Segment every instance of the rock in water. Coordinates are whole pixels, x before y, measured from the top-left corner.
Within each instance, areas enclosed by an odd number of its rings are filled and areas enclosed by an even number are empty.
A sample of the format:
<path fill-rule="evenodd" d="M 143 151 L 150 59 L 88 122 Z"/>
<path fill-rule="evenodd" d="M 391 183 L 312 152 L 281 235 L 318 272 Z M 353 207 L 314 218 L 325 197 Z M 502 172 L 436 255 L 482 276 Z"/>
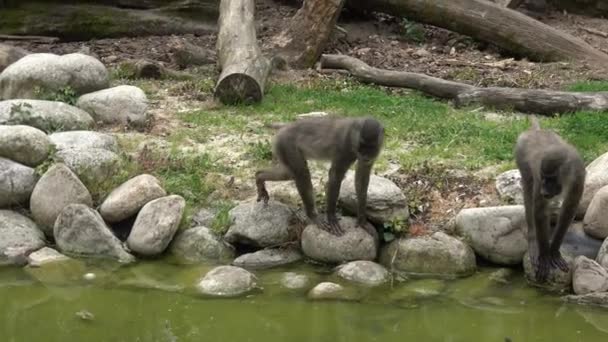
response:
<path fill-rule="evenodd" d="M 251 273 L 241 268 L 233 266 L 219 266 L 208 272 L 198 283 L 197 288 L 202 294 L 221 297 L 233 297 L 241 295 L 254 289 L 257 285 L 257 278 Z"/>
<path fill-rule="evenodd" d="M 608 308 L 608 292 L 601 293 L 591 293 L 584 295 L 568 295 L 561 298 L 567 302 L 576 304 L 581 305 L 588 305 L 597 306 L 605 308 Z"/>
<path fill-rule="evenodd" d="M 6 208 L 24 204 L 28 202 L 38 179 L 38 177 L 34 169 L 20 164 L 4 158 L 0 158 L 0 208 Z"/>
<path fill-rule="evenodd" d="M 515 169 L 504 172 L 496 177 L 496 182 L 495 186 L 499 196 L 503 200 L 516 204 L 523 204 L 523 192 L 521 184 L 521 175 L 518 169 Z"/>
<path fill-rule="evenodd" d="M 162 253 L 170 243 L 180 224 L 185 206 L 185 201 L 181 196 L 175 195 L 171 195 L 165 197 L 159 198 L 148 203 L 142 208 L 137 217 L 132 230 L 127 240 L 127 244 L 131 250 L 142 255 L 151 256 Z"/>
<path fill-rule="evenodd" d="M 54 234 L 57 245 L 61 252 L 74 255 L 90 257 L 111 258 L 125 263 L 132 262 L 136 259 L 126 251 L 122 243 L 113 234 L 103 221 L 100 215 L 94 210 L 82 204 L 69 204 L 62 210 L 55 223 L 54 228 Z"/>
<path fill-rule="evenodd" d="M 587 174 L 586 174 L 584 191 L 578 208 L 577 217 L 583 217 L 594 196 L 597 191 L 608 184 L 608 153 L 605 153 L 589 164 L 586 168 Z"/>
<path fill-rule="evenodd" d="M 49 247 L 44 247 L 28 255 L 28 264 L 33 267 L 39 267 L 45 264 L 60 261 L 65 261 L 70 259 L 70 258 Z"/>
<path fill-rule="evenodd" d="M 467 276 L 472 274 L 476 269 L 476 261 L 474 253 L 472 249 L 461 241 L 442 232 L 436 232 L 429 236 L 412 238 L 402 238 L 394 241 L 389 244 L 382 250 L 380 258 L 381 263 L 386 267 L 394 271 L 409 274 L 444 275 L 451 276 Z"/>
<path fill-rule="evenodd" d="M 46 132 L 65 131 L 88 129 L 94 126 L 94 122 L 90 115 L 80 109 L 62 102 L 49 101 L 43 100 L 27 100 L 18 99 L 14 100 L 0 101 L 0 125 L 25 125 L 34 127 Z"/>
<path fill-rule="evenodd" d="M 51 143 L 55 146 L 57 150 L 80 149 L 103 149 L 111 152 L 118 153 L 119 149 L 117 139 L 113 136 L 109 134 L 92 131 L 70 131 L 66 132 L 62 132 L 54 133 L 49 136 Z"/>
<path fill-rule="evenodd" d="M 234 248 L 230 245 L 226 243 L 216 236 L 206 227 L 202 226 L 198 226 L 184 230 L 176 234 L 169 248 L 172 254 L 180 261 L 184 263 L 196 263 L 208 261 L 222 261 L 233 260 L 235 253 Z"/>
<path fill-rule="evenodd" d="M 336 236 L 318 228 L 316 225 L 309 225 L 302 231 L 301 242 L 302 250 L 306 256 L 318 261 L 332 263 L 338 263 L 357 260 L 374 260 L 377 254 L 377 246 L 374 238 L 365 230 L 357 226 L 356 219 L 349 217 L 340 217 L 340 224 L 345 232 L 342 236 Z"/>
<path fill-rule="evenodd" d="M 298 274 L 294 272 L 284 272 L 281 278 L 281 284 L 286 288 L 294 290 L 298 289 L 302 289 L 307 287 L 310 281 L 307 275 L 302 274 Z"/>
<path fill-rule="evenodd" d="M 83 95 L 79 98 L 76 104 L 78 107 L 90 113 L 96 122 L 113 125 L 117 124 L 122 125 L 128 125 L 135 128 L 143 128 L 147 124 L 148 118 L 148 101 L 144 92 L 138 87 L 127 85 L 123 85 L 106 89 Z"/>
<path fill-rule="evenodd" d="M 112 223 L 124 220 L 137 214 L 142 207 L 149 202 L 158 198 L 166 196 L 166 191 L 161 187 L 160 182 L 156 177 L 146 174 L 142 174 L 127 181 L 112 191 L 104 201 L 100 207 L 100 213 L 105 220 Z"/>
<path fill-rule="evenodd" d="M 248 269 L 262 269 L 286 265 L 302 260 L 302 255 L 296 248 L 274 248 L 272 249 L 266 249 L 251 253 L 241 255 L 232 262 L 234 266 L 242 267 Z"/>
<path fill-rule="evenodd" d="M 51 235 L 57 217 L 67 205 L 74 203 L 83 204 L 87 206 L 92 206 L 93 202 L 90 193 L 84 185 L 72 171 L 68 167 L 63 164 L 55 164 L 42 176 L 34 188 L 30 200 L 30 209 L 35 220 L 47 235 Z"/>
<path fill-rule="evenodd" d="M 32 220 L 16 212 L 5 210 L 0 210 L 0 265 L 21 265 L 27 263 L 27 256 L 30 252 L 35 251 L 45 246 L 45 238 L 42 232 Z"/>
<path fill-rule="evenodd" d="M 4 157 L 25 165 L 34 167 L 42 163 L 48 157 L 50 150 L 50 141 L 47 135 L 42 131 L 33 127 L 20 125 L 8 126 L 10 125 L 0 125 L 0 157 Z"/>
<path fill-rule="evenodd" d="M 120 158 L 116 153 L 103 149 L 67 149 L 56 152 L 56 157 L 58 161 L 63 163 L 74 172 L 85 185 L 93 189 L 96 188 L 116 175 L 120 170 Z"/>
<path fill-rule="evenodd" d="M 0 73 L 7 67 L 30 53 L 23 49 L 18 47 L 0 43 Z"/>
<path fill-rule="evenodd" d="M 408 201 L 400 188 L 390 180 L 379 176 L 371 175 L 368 189 L 366 209 L 369 221 L 378 224 L 395 221 L 400 221 L 407 222 L 409 219 L 409 214 Z M 354 172 L 348 172 L 341 185 L 339 197 L 340 204 L 348 211 L 352 213 L 356 213 L 357 207 L 357 202 L 354 181 Z"/>
<path fill-rule="evenodd" d="M 342 265 L 337 268 L 337 275 L 345 279 L 368 286 L 378 286 L 388 281 L 390 276 L 389 272 L 381 265 L 378 264 L 371 261 L 360 260 L 358 261 L 353 261 L 346 264 Z"/>
<path fill-rule="evenodd" d="M 48 53 L 36 53 L 25 56 L 7 67 L 0 75 L 0 99 L 13 99 L 17 98 L 28 99 L 36 98 L 40 95 L 37 91 L 47 92 L 69 87 L 78 95 L 103 89 L 109 87 L 109 73 L 103 64 L 94 57 L 78 53 L 67 54 L 62 56 Z"/>
<path fill-rule="evenodd" d="M 315 300 L 332 299 L 342 299 L 344 296 L 344 289 L 341 285 L 330 282 L 322 282 L 317 285 L 312 289 L 308 292 L 308 298 Z"/>
<path fill-rule="evenodd" d="M 513 265 L 520 264 L 527 249 L 527 244 L 525 214 L 525 208 L 521 205 L 510 206 L 463 209 L 456 217 L 455 222 L 456 229 L 459 235 L 463 236 L 475 251 L 477 253 L 487 259 L 495 263 L 503 265 Z"/>
<path fill-rule="evenodd" d="M 586 212 L 583 220 L 584 224 L 583 228 L 586 233 L 598 239 L 604 239 L 608 237 L 608 210 L 606 210 L 608 207 L 608 186 L 604 186 L 594 195 Z"/>
<path fill-rule="evenodd" d="M 262 202 L 249 201 L 242 203 L 230 210 L 229 215 L 233 223 L 225 235 L 226 241 L 232 244 L 241 244 L 261 248 L 283 244 L 296 239 L 296 233 L 292 225 L 293 214 L 290 208 L 280 202 L 274 201 L 270 201 L 266 207 Z"/>
<path fill-rule="evenodd" d="M 573 279 L 573 289 L 575 294 L 580 295 L 597 292 L 603 292 L 608 291 L 608 271 L 595 261 L 583 256 L 579 256 L 574 260 Z"/>

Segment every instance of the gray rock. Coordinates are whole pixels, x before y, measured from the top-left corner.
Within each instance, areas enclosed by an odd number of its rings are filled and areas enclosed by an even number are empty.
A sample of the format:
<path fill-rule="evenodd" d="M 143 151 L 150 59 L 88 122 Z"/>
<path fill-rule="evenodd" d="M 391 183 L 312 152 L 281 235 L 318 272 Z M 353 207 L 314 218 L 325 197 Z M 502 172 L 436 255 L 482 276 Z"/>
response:
<path fill-rule="evenodd" d="M 467 276 L 472 274 L 476 269 L 476 262 L 474 253 L 472 249 L 461 241 L 442 232 L 436 232 L 429 236 L 413 238 L 402 238 L 394 241 L 389 244 L 382 250 L 380 258 L 381 263 L 386 267 L 396 272 L 408 274 L 441 275 L 456 276 Z"/>
<path fill-rule="evenodd" d="M 28 254 L 45 246 L 45 240 L 44 235 L 34 222 L 28 218 L 16 212 L 5 210 L 0 210 L 0 265 L 21 265 L 26 263 Z"/>
<path fill-rule="evenodd" d="M 165 190 L 162 187 L 159 180 L 154 176 L 146 174 L 142 174 L 131 179 L 122 184 L 111 192 L 101 205 L 99 209 L 101 216 L 108 222 L 119 222 L 137 214 L 142 207 L 151 201 L 167 195 Z"/>
<path fill-rule="evenodd" d="M 96 122 L 113 125 L 128 125 L 134 127 L 140 128 L 146 125 L 148 118 L 148 101 L 144 92 L 138 87 L 127 85 L 122 85 L 111 88 L 98 91 L 81 96 L 76 103 L 78 107 L 90 113 Z"/>
<path fill-rule="evenodd" d="M 309 225 L 302 231 L 301 242 L 302 250 L 306 256 L 318 261 L 332 263 L 338 263 L 359 260 L 374 260 L 377 254 L 377 245 L 375 239 L 365 230 L 357 226 L 356 219 L 349 217 L 340 217 L 340 224 L 345 232 L 342 236 L 337 236 L 320 229 L 315 225 Z"/>
<path fill-rule="evenodd" d="M 361 260 L 357 261 L 353 261 L 340 266 L 337 269 L 337 275 L 345 279 L 368 286 L 378 286 L 388 281 L 390 276 L 389 272 L 381 265 L 378 264 L 371 261 Z"/>
<path fill-rule="evenodd" d="M 127 244 L 131 250 L 142 255 L 151 256 L 162 253 L 168 246 L 177 230 L 181 221 L 185 206 L 185 201 L 180 195 L 172 195 L 156 199 L 146 204 L 138 214 L 130 234 L 127 240 Z"/>
<path fill-rule="evenodd" d="M 566 302 L 581 305 L 585 305 L 596 306 L 606 308 L 608 308 L 608 292 L 604 292 L 600 293 L 591 293 L 584 295 L 568 295 L 561 298 Z"/>
<path fill-rule="evenodd" d="M 52 234 L 52 230 L 56 219 L 66 206 L 73 203 L 83 204 L 89 207 L 93 205 L 92 197 L 87 189 L 74 173 L 69 168 L 63 164 L 55 164 L 42 176 L 34 188 L 30 200 L 30 208 L 33 217 L 47 235 Z"/>
<path fill-rule="evenodd" d="M 26 99 L 37 98 L 37 88 L 50 91 L 68 87 L 72 88 L 77 95 L 84 94 L 109 87 L 109 73 L 103 64 L 98 60 L 90 56 L 78 53 L 67 54 L 62 56 L 46 53 L 34 53 L 25 56 L 7 67 L 0 75 L 0 99 L 10 99 L 21 98 Z"/>
<path fill-rule="evenodd" d="M 409 218 L 409 211 L 407 199 L 400 188 L 391 181 L 385 178 L 373 175 L 370 178 L 367 196 L 366 212 L 370 221 L 377 224 L 381 224 L 386 222 L 399 221 L 407 222 Z M 357 202 L 354 181 L 354 172 L 348 172 L 341 185 L 339 200 L 340 205 L 344 207 L 349 213 L 356 213 L 357 207 Z"/>
<path fill-rule="evenodd" d="M 505 172 L 497 176 L 495 186 L 498 194 L 501 199 L 507 202 L 517 204 L 523 204 L 523 193 L 521 183 L 521 175 L 518 169 L 514 169 Z"/>
<path fill-rule="evenodd" d="M 302 260 L 302 254 L 296 248 L 274 248 L 272 249 L 265 249 L 252 253 L 244 254 L 235 259 L 232 264 L 235 266 L 242 267 L 248 269 L 263 269 L 286 265 Z"/>
<path fill-rule="evenodd" d="M 70 255 L 101 258 L 111 258 L 123 263 L 135 262 L 135 258 L 127 252 L 122 243 L 113 234 L 96 211 L 82 204 L 69 204 L 62 210 L 55 223 L 53 231 L 58 248 L 61 252 Z"/>
<path fill-rule="evenodd" d="M 12 161 L 8 159 L 0 158 L 0 208 L 5 208 L 20 205 L 27 203 L 38 180 L 38 177 L 34 169 Z"/>
<path fill-rule="evenodd" d="M 18 47 L 0 43 L 0 73 L 7 67 L 30 53 L 23 49 Z"/>
<path fill-rule="evenodd" d="M 109 134 L 92 131 L 69 131 L 67 132 L 62 132 L 54 133 L 49 136 L 51 143 L 55 146 L 57 150 L 80 149 L 104 149 L 118 154 L 119 150 L 117 139 L 113 136 Z"/>
<path fill-rule="evenodd" d="M 257 278 L 251 273 L 241 268 L 233 266 L 219 266 L 208 272 L 198 283 L 197 288 L 202 294 L 220 297 L 235 297 L 246 293 L 254 289 L 257 285 Z"/>
<path fill-rule="evenodd" d="M 546 283 L 538 283 L 536 279 L 536 271 L 531 264 L 528 251 L 524 256 L 523 265 L 526 279 L 531 283 L 539 287 L 543 287 L 552 291 L 557 291 L 561 292 L 570 290 L 572 282 L 572 268 L 574 256 L 564 252 L 563 248 L 560 248 L 562 256 L 569 266 L 569 270 L 565 272 L 557 268 L 553 268 L 550 270 Z"/>
<path fill-rule="evenodd" d="M 561 250 L 573 257 L 583 255 L 591 259 L 596 259 L 599 251 L 602 244 L 603 240 L 594 238 L 585 233 L 581 222 L 575 222 L 570 227 L 565 236 L 561 246 Z"/>
<path fill-rule="evenodd" d="M 0 157 L 4 157 L 28 166 L 34 167 L 42 163 L 48 157 L 50 150 L 50 141 L 47 135 L 42 131 L 33 127 L 20 125 L 8 126 L 10 125 L 0 125 Z"/>
<path fill-rule="evenodd" d="M 503 265 L 513 265 L 520 264 L 527 249 L 527 244 L 525 214 L 525 208 L 521 205 L 513 205 L 511 206 L 476 208 L 462 209 L 455 219 L 455 225 L 457 233 L 464 237 L 477 254 L 495 263 Z"/>
<path fill-rule="evenodd" d="M 605 153 L 589 164 L 586 168 L 585 188 L 578 208 L 577 217 L 583 217 L 595 194 L 600 189 L 608 184 L 608 153 Z"/>
<path fill-rule="evenodd" d="M 573 289 L 575 294 L 580 295 L 597 292 L 603 292 L 608 291 L 608 271 L 595 261 L 585 257 L 586 256 L 579 256 L 574 260 L 573 275 Z"/>
<path fill-rule="evenodd" d="M 292 225 L 293 213 L 291 209 L 282 203 L 275 201 L 270 201 L 266 207 L 262 202 L 248 201 L 239 204 L 234 208 L 230 210 L 229 215 L 233 223 L 225 235 L 225 240 L 232 244 L 239 244 L 248 245 L 261 248 L 283 244 L 294 240 L 297 238 L 295 229 Z"/>
<path fill-rule="evenodd" d="M 606 210 L 608 207 L 608 186 L 605 186 L 596 192 L 585 214 L 583 222 L 584 222 L 583 228 L 586 233 L 598 239 L 605 239 L 608 235 L 608 210 Z"/>
<path fill-rule="evenodd" d="M 212 225 L 218 212 L 218 210 L 210 208 L 202 208 L 192 216 L 191 221 L 191 227 L 198 226 L 206 226 L 208 227 Z"/>
<path fill-rule="evenodd" d="M 169 247 L 170 251 L 180 261 L 186 263 L 198 263 L 208 261 L 222 261 L 233 260 L 235 253 L 234 248 L 216 236 L 206 227 L 202 226 L 198 226 L 178 232 Z"/>
<path fill-rule="evenodd" d="M 329 282 L 322 282 L 317 285 L 308 292 L 308 298 L 313 300 L 334 299 L 343 299 L 344 295 L 344 289 L 341 285 Z"/>
<path fill-rule="evenodd" d="M 14 100 L 0 101 L 0 125 L 26 125 L 34 127 L 46 132 L 79 130 L 88 129 L 94 126 L 94 122 L 90 115 L 80 109 L 62 102 L 39 100 L 28 100 L 16 99 Z"/>
<path fill-rule="evenodd" d="M 82 181 L 86 185 L 91 188 L 96 188 L 116 175 L 120 170 L 120 165 L 121 161 L 119 156 L 115 153 L 104 149 L 83 149 L 74 148 L 70 149 L 62 150 L 56 152 L 56 160 L 63 163 L 71 169 Z"/>
<path fill-rule="evenodd" d="M 65 261 L 70 260 L 70 258 L 60 253 L 54 249 L 48 247 L 44 247 L 28 255 L 28 262 L 29 266 L 35 267 L 39 267 L 45 264 L 54 262 Z"/>
<path fill-rule="evenodd" d="M 288 289 L 294 290 L 306 288 L 311 280 L 306 275 L 302 274 L 298 274 L 294 272 L 286 272 L 282 274 L 281 281 L 282 286 Z"/>
<path fill-rule="evenodd" d="M 608 269 L 608 238 L 606 239 L 605 239 L 597 255 L 596 261 L 605 268 Z"/>

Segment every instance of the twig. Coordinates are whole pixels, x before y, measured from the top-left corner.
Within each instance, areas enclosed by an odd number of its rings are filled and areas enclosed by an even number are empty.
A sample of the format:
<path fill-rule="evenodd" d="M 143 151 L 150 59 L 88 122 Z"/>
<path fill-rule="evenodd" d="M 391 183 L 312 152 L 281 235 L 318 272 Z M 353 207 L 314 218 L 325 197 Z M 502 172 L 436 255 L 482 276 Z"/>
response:
<path fill-rule="evenodd" d="M 588 33 L 603 37 L 604 38 L 608 38 L 608 33 L 594 29 L 585 27 L 581 27 L 582 30 Z"/>
<path fill-rule="evenodd" d="M 26 41 L 30 41 L 46 43 L 52 43 L 60 40 L 59 39 L 58 37 L 42 36 L 28 36 L 8 35 L 0 34 L 0 40 L 5 40 Z"/>

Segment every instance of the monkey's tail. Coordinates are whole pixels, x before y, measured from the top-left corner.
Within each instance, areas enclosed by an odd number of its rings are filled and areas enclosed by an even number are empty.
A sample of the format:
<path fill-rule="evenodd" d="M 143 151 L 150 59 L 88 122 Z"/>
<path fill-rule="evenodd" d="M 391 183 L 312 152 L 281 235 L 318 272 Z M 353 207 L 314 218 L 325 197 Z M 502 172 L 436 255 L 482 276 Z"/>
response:
<path fill-rule="evenodd" d="M 535 130 L 539 130 L 541 129 L 540 124 L 537 117 L 533 115 L 532 115 L 529 117 L 531 122 L 531 129 Z"/>

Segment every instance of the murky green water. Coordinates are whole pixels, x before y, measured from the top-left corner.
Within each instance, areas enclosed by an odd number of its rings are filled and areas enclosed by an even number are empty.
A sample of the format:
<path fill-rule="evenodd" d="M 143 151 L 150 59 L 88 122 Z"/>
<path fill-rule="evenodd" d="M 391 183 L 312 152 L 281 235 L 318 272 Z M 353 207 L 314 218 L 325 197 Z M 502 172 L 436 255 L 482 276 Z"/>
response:
<path fill-rule="evenodd" d="M 507 285 L 489 281 L 488 270 L 469 278 L 457 281 L 413 280 L 370 290 L 353 288 L 349 289 L 357 301 L 312 302 L 306 299 L 306 291 L 290 291 L 278 285 L 282 270 L 256 272 L 264 289 L 243 299 L 211 299 L 198 297 L 191 286 L 199 275 L 204 274 L 209 267 L 178 267 L 159 262 L 149 262 L 130 267 L 115 268 L 79 264 L 57 269 L 29 270 L 0 268 L 0 331 L 1 341 L 315 341 L 504 341 L 508 337 L 512 341 L 605 341 L 608 337 L 608 310 L 564 304 L 558 299 L 528 287 L 518 274 Z M 295 270 L 311 275 L 315 283 L 322 280 L 336 281 L 332 276 L 313 273 L 312 268 L 304 265 Z M 82 279 L 83 272 L 94 272 L 98 277 L 90 283 Z M 75 313 L 85 310 L 95 315 L 92 320 L 84 320 Z"/>

